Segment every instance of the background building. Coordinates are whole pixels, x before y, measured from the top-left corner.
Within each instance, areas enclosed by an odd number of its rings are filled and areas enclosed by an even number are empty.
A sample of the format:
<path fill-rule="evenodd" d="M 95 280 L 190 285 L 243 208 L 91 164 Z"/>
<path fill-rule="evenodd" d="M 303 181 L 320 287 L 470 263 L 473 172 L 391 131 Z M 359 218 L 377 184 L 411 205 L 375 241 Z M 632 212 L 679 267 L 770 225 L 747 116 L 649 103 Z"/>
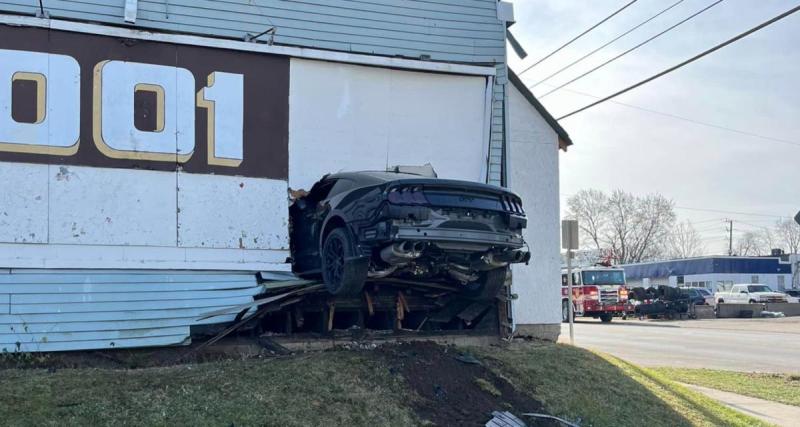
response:
<path fill-rule="evenodd" d="M 712 256 L 705 257 L 625 265 L 620 266 L 625 269 L 627 284 L 633 287 L 646 287 L 663 285 L 674 286 L 703 287 L 716 292 L 721 286 L 746 283 L 757 283 L 770 286 L 774 290 L 784 290 L 792 287 L 792 264 L 777 257 L 745 257 Z"/>

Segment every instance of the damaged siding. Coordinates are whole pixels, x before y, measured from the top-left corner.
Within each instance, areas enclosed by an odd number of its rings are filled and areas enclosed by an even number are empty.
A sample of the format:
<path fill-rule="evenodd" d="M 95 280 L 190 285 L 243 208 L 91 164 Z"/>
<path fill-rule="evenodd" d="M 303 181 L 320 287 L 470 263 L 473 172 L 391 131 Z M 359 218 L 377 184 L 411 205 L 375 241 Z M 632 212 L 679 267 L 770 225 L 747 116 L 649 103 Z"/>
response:
<path fill-rule="evenodd" d="M 262 292 L 262 287 L 257 283 L 255 275 L 247 273 L 191 272 L 93 271 L 9 271 L 0 272 L 0 352 L 24 352 L 99 349 L 188 344 L 192 327 L 233 321 L 237 313 L 233 307 L 252 302 L 254 296 Z M 204 314 L 230 307 L 232 313 L 201 320 Z"/>

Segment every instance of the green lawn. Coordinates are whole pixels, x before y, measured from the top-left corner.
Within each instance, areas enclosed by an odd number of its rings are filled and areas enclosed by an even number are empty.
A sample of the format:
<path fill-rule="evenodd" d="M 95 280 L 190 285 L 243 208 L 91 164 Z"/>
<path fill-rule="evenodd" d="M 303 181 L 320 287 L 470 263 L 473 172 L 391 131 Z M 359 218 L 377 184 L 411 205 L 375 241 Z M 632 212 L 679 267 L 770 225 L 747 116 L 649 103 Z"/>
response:
<path fill-rule="evenodd" d="M 730 409 L 713 400 L 670 381 L 658 372 L 638 367 L 610 356 L 599 355 L 585 350 L 565 345 L 522 345 L 512 347 L 506 351 L 475 350 L 494 363 L 493 367 L 518 387 L 528 390 L 553 414 L 580 421 L 582 425 L 605 426 L 756 426 L 765 424 Z"/>
<path fill-rule="evenodd" d="M 322 352 L 282 359 L 262 359 L 216 362 L 196 365 L 128 370 L 67 369 L 49 373 L 44 370 L 0 370 L 0 418 L 3 425 L 133 425 L 254 426 L 258 425 L 315 426 L 329 425 L 386 426 L 415 425 L 415 417 L 405 404 L 406 398 L 402 385 L 374 363 L 369 363 L 361 354 L 350 352 Z"/>
<path fill-rule="evenodd" d="M 397 426 L 420 425 L 425 417 L 415 413 L 415 404 L 421 398 L 378 351 L 353 351 L 342 350 L 310 353 L 274 358 L 222 361 L 166 367 L 134 369 L 0 369 L 0 419 L 3 425 L 175 425 L 248 426 L 252 425 L 323 426 Z M 502 409 L 507 390 L 490 381 L 485 369 L 490 369 L 517 389 L 541 402 L 549 413 L 580 421 L 582 426 L 757 426 L 762 424 L 670 381 L 663 374 L 634 366 L 616 359 L 565 345 L 515 344 L 507 348 L 490 347 L 465 349 L 483 361 L 483 372 L 467 383 L 486 395 L 498 399 L 498 409 Z M 460 352 L 442 349 L 440 357 L 452 358 Z M 449 400 L 441 400 L 426 406 L 438 410 Z M 475 417 L 476 425 L 485 423 L 481 416 Z M 461 411 L 464 407 L 445 409 Z"/>
<path fill-rule="evenodd" d="M 800 406 L 800 375 L 753 373 L 748 373 L 702 369 L 658 368 L 657 372 L 676 381 L 707 387 L 791 405 Z"/>

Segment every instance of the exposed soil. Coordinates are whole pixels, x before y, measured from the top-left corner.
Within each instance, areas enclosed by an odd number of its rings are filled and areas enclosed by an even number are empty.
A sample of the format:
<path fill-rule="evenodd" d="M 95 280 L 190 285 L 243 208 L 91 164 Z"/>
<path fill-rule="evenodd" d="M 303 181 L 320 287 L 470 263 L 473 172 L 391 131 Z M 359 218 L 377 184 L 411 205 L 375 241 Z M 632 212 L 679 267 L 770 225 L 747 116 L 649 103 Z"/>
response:
<path fill-rule="evenodd" d="M 492 411 L 509 411 L 525 421 L 529 426 L 555 426 L 560 424 L 547 420 L 521 417 L 522 413 L 543 412 L 542 404 L 516 389 L 509 381 L 496 375 L 481 362 L 468 353 L 461 353 L 458 348 L 442 346 L 431 342 L 412 342 L 378 347 L 376 352 L 393 373 L 402 376 L 410 388 L 418 397 L 412 404 L 419 418 L 439 426 L 483 426 L 492 416 Z"/>

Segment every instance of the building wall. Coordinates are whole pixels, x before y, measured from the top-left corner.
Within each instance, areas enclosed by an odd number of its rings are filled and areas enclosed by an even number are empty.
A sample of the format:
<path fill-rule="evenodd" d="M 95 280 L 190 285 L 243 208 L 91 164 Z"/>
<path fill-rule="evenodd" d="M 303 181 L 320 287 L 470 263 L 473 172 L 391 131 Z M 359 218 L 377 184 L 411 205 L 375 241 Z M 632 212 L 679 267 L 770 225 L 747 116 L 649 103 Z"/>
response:
<path fill-rule="evenodd" d="M 514 265 L 513 292 L 520 296 L 513 304 L 514 319 L 518 329 L 524 329 L 526 325 L 555 325 L 549 329 L 560 327 L 561 317 L 560 304 L 561 292 L 560 269 L 560 237 L 558 161 L 558 138 L 555 132 L 535 109 L 513 85 L 508 85 L 509 131 L 509 172 L 510 188 L 522 197 L 529 224 L 525 231 L 525 240 L 530 245 L 531 259 L 529 265 Z"/>
<path fill-rule="evenodd" d="M 139 0 L 135 27 L 142 28 L 242 39 L 248 34 L 258 34 L 272 27 L 276 29 L 273 43 L 350 52 L 416 58 L 426 56 L 435 61 L 495 64 L 505 62 L 505 25 L 497 19 L 496 0 L 376 0 L 366 1 L 344 0 L 306 0 L 302 1 L 268 0 Z M 123 18 L 125 0 L 48 0 L 43 3 L 46 12 L 52 17 L 130 26 Z M 33 15 L 39 12 L 38 2 L 33 0 L 1 0 L 0 11 Z M 266 35 L 259 40 L 269 40 Z"/>
<path fill-rule="evenodd" d="M 392 166 L 430 163 L 441 178 L 483 181 L 485 154 L 487 149 L 483 129 L 489 126 L 485 112 L 487 78 L 415 72 L 299 59 L 291 59 L 290 87 L 289 186 L 294 189 L 309 189 L 323 174 L 359 170 L 383 170 Z"/>
<path fill-rule="evenodd" d="M 641 280 L 632 280 L 628 281 L 628 286 L 633 287 L 656 287 L 662 285 L 677 287 L 678 286 L 704 287 L 713 291 L 718 291 L 723 284 L 746 284 L 753 283 L 753 276 L 757 277 L 756 283 L 767 285 L 774 290 L 779 290 L 792 288 L 792 274 L 778 274 L 756 273 L 739 274 L 735 273 L 709 273 L 705 274 L 700 274 L 684 275 L 683 284 L 678 284 L 678 276 L 674 276 L 655 278 L 649 278 Z"/>

